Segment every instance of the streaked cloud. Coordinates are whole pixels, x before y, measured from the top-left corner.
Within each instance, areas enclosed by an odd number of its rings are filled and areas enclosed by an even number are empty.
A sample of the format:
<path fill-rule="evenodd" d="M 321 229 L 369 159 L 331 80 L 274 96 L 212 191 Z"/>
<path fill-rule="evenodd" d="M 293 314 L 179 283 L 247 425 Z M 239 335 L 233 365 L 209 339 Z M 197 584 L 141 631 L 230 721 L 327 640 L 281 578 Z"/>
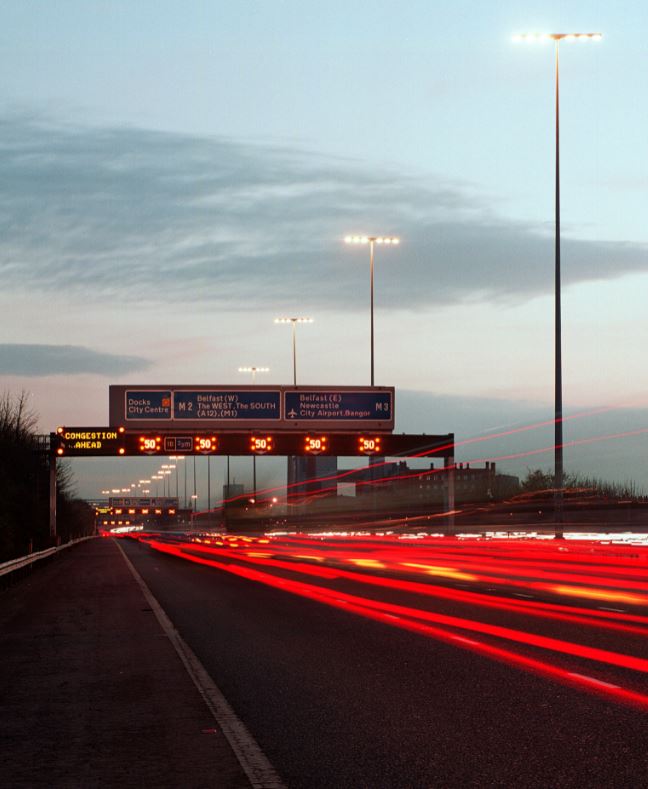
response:
<path fill-rule="evenodd" d="M 385 308 L 481 300 L 518 302 L 553 289 L 553 240 L 546 228 L 500 218 L 468 185 L 428 180 L 396 171 L 377 172 L 359 163 L 275 145 L 149 131 L 144 129 L 67 126 L 24 115 L 12 115 L 0 120 L 0 275 L 5 288 L 49 291 L 98 300 L 204 301 L 238 309 L 284 299 L 320 307 L 353 309 L 369 278 L 363 250 L 344 247 L 342 237 L 349 232 L 399 233 L 404 242 L 398 249 L 381 250 L 377 262 L 378 298 Z M 563 253 L 565 283 L 606 279 L 648 269 L 647 249 L 637 244 L 602 243 L 566 238 Z"/>
<path fill-rule="evenodd" d="M 396 393 L 397 431 L 436 433 L 448 429 L 455 429 L 456 461 L 483 464 L 486 460 L 496 461 L 499 471 L 524 477 L 529 468 L 542 468 L 552 474 L 554 461 L 554 441 L 553 407 L 528 401 L 461 396 L 442 396 L 430 392 L 401 390 Z M 564 409 L 565 468 L 570 473 L 626 484 L 633 480 L 642 480 L 639 487 L 647 490 L 641 474 L 646 453 L 648 422 L 648 409 L 643 407 L 603 406 L 587 409 Z"/>
<path fill-rule="evenodd" d="M 143 371 L 150 367 L 150 361 L 141 357 L 109 354 L 96 351 L 86 347 L 66 345 L 10 344 L 0 344 L 0 375 L 8 375 L 32 377 L 58 375 L 91 374 L 105 376 L 113 376 Z"/>

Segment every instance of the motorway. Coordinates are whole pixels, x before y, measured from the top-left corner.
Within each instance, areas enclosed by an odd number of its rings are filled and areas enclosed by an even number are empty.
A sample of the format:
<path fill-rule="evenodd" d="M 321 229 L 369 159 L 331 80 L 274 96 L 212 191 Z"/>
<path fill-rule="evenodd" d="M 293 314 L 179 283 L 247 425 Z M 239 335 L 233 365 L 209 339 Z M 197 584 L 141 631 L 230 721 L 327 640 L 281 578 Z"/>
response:
<path fill-rule="evenodd" d="M 232 537 L 164 538 L 152 535 L 120 542 L 142 578 L 289 787 L 635 787 L 648 786 L 648 551 L 647 547 L 537 541 L 492 542 L 434 538 L 281 536 L 273 538 Z"/>

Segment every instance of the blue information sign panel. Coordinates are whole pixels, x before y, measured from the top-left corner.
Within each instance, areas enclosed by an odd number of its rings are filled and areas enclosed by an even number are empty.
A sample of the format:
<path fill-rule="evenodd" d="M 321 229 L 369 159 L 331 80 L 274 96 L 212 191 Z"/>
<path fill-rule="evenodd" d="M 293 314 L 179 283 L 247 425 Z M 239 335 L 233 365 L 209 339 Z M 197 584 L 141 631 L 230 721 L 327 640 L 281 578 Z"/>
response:
<path fill-rule="evenodd" d="M 173 419 L 178 420 L 207 421 L 213 422 L 249 420 L 253 421 L 264 420 L 280 420 L 281 413 L 280 390 L 203 390 L 175 390 L 174 396 Z"/>
<path fill-rule="evenodd" d="M 393 396 L 391 391 L 307 390 L 285 391 L 285 419 L 290 422 L 373 422 L 377 421 L 388 422 L 393 419 Z"/>
<path fill-rule="evenodd" d="M 128 390 L 125 394 L 125 415 L 127 420 L 136 420 L 141 421 L 152 420 L 156 421 L 163 420 L 170 420 L 172 415 L 171 402 L 172 404 L 171 390 Z"/>
<path fill-rule="evenodd" d="M 316 430 L 346 431 L 351 430 L 390 432 L 394 429 L 395 391 L 393 387 L 317 386 L 308 387 L 270 386 L 266 387 L 226 385 L 176 385 L 161 384 L 152 386 L 135 385 L 110 385 L 109 422 L 111 427 L 123 426 L 130 429 L 153 430 L 177 430 L 179 443 L 175 451 L 190 451 L 181 447 L 187 446 L 188 431 L 196 430 L 233 431 L 244 429 L 277 431 Z"/>

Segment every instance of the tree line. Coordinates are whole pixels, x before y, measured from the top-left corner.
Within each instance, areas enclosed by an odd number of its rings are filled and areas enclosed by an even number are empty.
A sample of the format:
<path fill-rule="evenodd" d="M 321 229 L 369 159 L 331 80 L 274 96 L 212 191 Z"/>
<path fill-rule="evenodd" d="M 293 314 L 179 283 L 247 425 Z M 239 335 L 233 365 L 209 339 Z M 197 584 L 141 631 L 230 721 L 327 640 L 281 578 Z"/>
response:
<path fill-rule="evenodd" d="M 613 499 L 644 500 L 643 492 L 637 488 L 636 484 L 632 481 L 621 483 L 606 481 L 598 478 L 585 476 L 581 474 L 565 472 L 563 476 L 563 486 L 566 491 L 586 495 L 591 495 Z M 533 469 L 527 467 L 527 474 L 521 481 L 520 486 L 521 492 L 532 492 L 553 491 L 554 485 L 554 476 L 552 472 L 543 470 L 539 468 Z"/>
<path fill-rule="evenodd" d="M 29 405 L 29 395 L 25 392 L 16 395 L 7 392 L 0 394 L 0 562 L 50 547 L 52 543 L 49 532 L 49 455 L 37 432 L 37 416 Z M 60 461 L 57 465 L 57 531 L 61 542 L 94 533 L 94 509 L 76 497 L 70 467 Z"/>

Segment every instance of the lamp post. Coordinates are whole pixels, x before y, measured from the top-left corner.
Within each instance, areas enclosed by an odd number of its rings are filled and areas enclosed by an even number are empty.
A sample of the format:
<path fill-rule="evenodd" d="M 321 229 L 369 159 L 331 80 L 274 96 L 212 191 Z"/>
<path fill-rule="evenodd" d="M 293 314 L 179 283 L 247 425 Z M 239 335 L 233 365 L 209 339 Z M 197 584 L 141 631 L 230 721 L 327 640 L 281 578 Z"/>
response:
<path fill-rule="evenodd" d="M 192 493 L 191 498 L 191 509 L 190 518 L 191 528 L 195 527 L 194 526 L 194 522 L 196 513 L 196 507 L 197 495 Z"/>
<path fill-rule="evenodd" d="M 559 46 L 562 41 L 577 41 L 582 42 L 601 41 L 602 33 L 570 33 L 530 34 L 514 35 L 513 41 L 530 43 L 554 41 L 555 45 L 555 231 L 554 248 L 555 270 L 555 397 L 554 474 L 554 496 L 555 538 L 563 538 L 563 491 L 564 481 L 563 458 L 563 419 L 562 396 L 562 338 L 561 315 L 561 289 L 560 172 L 559 98 Z"/>
<path fill-rule="evenodd" d="M 176 483 L 176 494 L 177 492 L 177 478 L 178 472 L 176 460 L 176 456 L 169 456 L 169 460 L 174 461 L 173 465 L 169 465 L 169 469 L 175 469 Z M 169 478 L 169 496 L 173 495 L 172 494 L 171 483 L 171 478 Z"/>
<path fill-rule="evenodd" d="M 168 465 L 165 469 L 163 472 L 164 478 L 165 491 L 164 495 L 170 498 L 171 496 L 171 483 L 170 476 L 172 473 L 172 469 L 175 468 L 175 465 Z"/>
<path fill-rule="evenodd" d="M 238 370 L 241 373 L 252 373 L 252 383 L 255 384 L 256 374 L 259 373 L 269 372 L 271 368 L 263 367 L 257 367 L 253 366 L 251 367 L 239 367 Z M 253 491 L 256 496 L 256 455 L 253 453 Z M 229 497 L 229 455 L 228 457 L 228 465 L 227 484 L 228 488 L 227 493 L 227 497 Z"/>
<path fill-rule="evenodd" d="M 179 489 L 178 466 L 179 462 L 184 460 L 184 456 L 170 456 L 169 460 L 170 459 L 175 461 L 175 465 L 170 468 L 175 468 L 176 488 L 176 497 L 178 500 L 178 507 L 179 505 Z"/>
<path fill-rule="evenodd" d="M 375 377 L 374 374 L 374 248 L 376 244 L 390 246 L 400 244 L 400 239 L 392 236 L 355 236 L 346 236 L 344 240 L 346 244 L 365 245 L 369 245 L 370 253 L 370 344 L 371 386 L 374 386 Z"/>
<path fill-rule="evenodd" d="M 275 324 L 292 324 L 292 341 L 293 363 L 293 385 L 297 386 L 297 378 L 296 371 L 297 367 L 296 362 L 296 325 L 304 323 L 312 323 L 314 319 L 307 317 L 280 317 L 274 319 Z"/>

